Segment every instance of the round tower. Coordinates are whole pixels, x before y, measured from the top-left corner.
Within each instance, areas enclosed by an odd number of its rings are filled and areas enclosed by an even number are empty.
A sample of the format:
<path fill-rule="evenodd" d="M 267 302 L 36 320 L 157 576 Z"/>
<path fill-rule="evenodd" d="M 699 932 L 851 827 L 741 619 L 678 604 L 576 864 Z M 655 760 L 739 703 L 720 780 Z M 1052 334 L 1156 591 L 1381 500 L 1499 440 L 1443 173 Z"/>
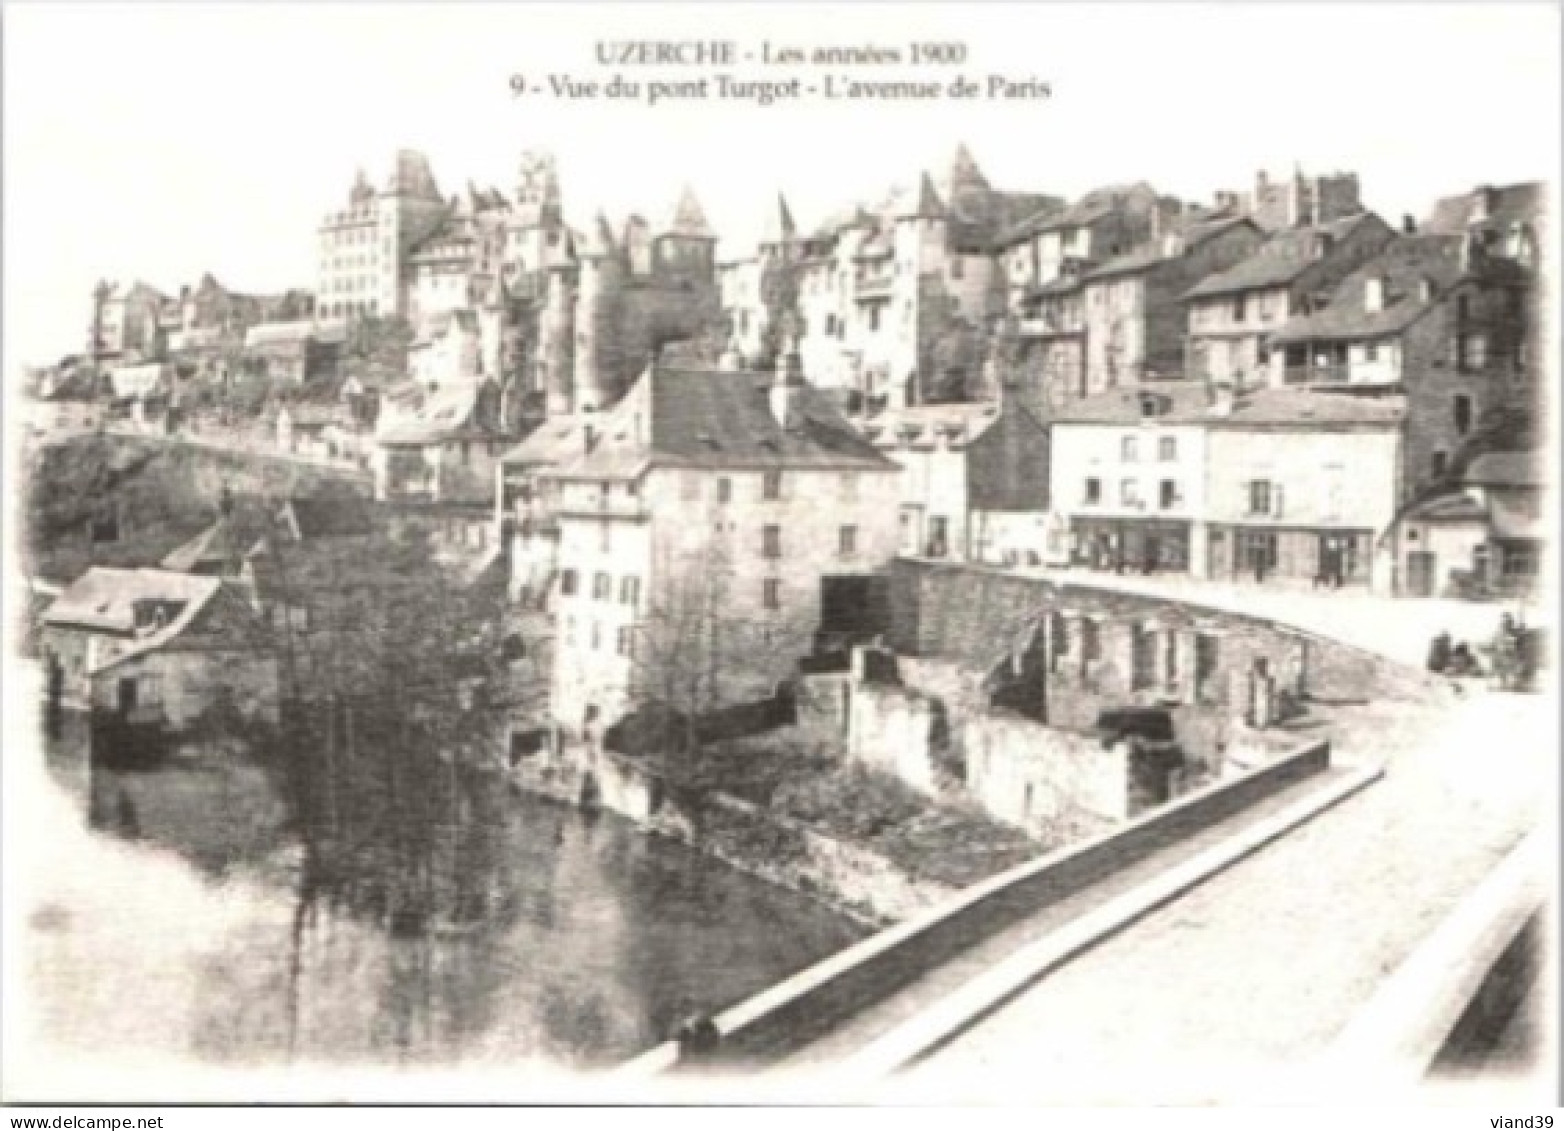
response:
<path fill-rule="evenodd" d="M 609 337 L 612 332 L 611 306 L 616 280 L 614 239 L 606 218 L 599 214 L 581 250 L 574 316 L 574 407 L 576 411 L 600 410 L 612 401 L 614 378 L 609 369 Z"/>
<path fill-rule="evenodd" d="M 573 409 L 574 305 L 570 263 L 563 258 L 550 265 L 545 279 L 546 295 L 539 327 L 539 357 L 541 361 L 541 383 L 545 397 L 545 412 L 551 417 L 570 413 Z"/>

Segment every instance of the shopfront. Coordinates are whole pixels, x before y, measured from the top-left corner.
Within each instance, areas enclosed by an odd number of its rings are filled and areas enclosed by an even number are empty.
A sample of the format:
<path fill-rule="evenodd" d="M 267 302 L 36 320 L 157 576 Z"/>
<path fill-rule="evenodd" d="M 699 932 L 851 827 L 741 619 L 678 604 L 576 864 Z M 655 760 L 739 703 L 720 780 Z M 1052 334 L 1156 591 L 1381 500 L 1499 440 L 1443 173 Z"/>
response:
<path fill-rule="evenodd" d="M 1071 519 L 1071 563 L 1079 567 L 1129 573 L 1188 573 L 1190 560 L 1190 523 L 1164 520 L 1093 518 L 1076 518 Z"/>
<path fill-rule="evenodd" d="M 1370 585 L 1372 561 L 1372 532 L 1367 530 L 1277 528 L 1273 527 L 1212 525 L 1208 532 L 1209 577 L 1213 580 L 1288 581 L 1328 587 L 1365 586 Z"/>

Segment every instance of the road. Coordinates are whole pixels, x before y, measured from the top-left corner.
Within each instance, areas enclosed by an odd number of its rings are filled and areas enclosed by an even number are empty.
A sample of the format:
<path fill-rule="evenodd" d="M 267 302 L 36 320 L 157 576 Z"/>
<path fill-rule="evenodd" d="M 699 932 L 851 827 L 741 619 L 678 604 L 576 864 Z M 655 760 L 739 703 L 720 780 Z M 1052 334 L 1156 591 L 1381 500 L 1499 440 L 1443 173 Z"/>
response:
<path fill-rule="evenodd" d="M 1205 582 L 1184 577 L 1119 575 L 1085 570 L 1026 570 L 1017 571 L 1058 581 L 1199 603 L 1224 610 L 1275 620 L 1420 668 L 1425 664 L 1431 639 L 1440 631 L 1448 631 L 1455 640 L 1475 644 L 1490 641 L 1503 613 L 1517 611 L 1516 603 L 1481 603 L 1438 598 L 1422 599 L 1384 597 L 1357 591 L 1320 591 Z M 1526 609 L 1527 623 L 1542 623 L 1541 614 L 1535 609 Z"/>
<path fill-rule="evenodd" d="M 1040 981 L 898 1080 L 898 1094 L 971 1101 L 1003 1094 L 1046 1103 L 1273 1101 L 1302 1085 L 1296 1070 L 1322 1051 L 1379 984 L 1546 813 L 1548 799 L 1556 796 L 1556 719 L 1548 698 L 1480 693 L 1443 712 L 1385 704 L 1350 709 L 1339 716 L 1338 752 L 1345 760 L 1370 757 L 1386 762 L 1386 778 Z"/>

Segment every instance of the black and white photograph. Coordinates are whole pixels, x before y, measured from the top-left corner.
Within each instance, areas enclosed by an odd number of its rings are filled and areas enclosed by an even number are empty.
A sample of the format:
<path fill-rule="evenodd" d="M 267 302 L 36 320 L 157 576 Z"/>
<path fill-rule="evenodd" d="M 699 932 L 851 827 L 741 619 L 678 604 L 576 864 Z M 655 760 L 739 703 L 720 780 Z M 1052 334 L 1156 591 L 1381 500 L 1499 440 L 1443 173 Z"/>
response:
<path fill-rule="evenodd" d="M 131 1121 L 48 1127 L 226 1126 L 259 1113 L 178 1105 L 1016 1105 L 1093 1109 L 1480 1104 L 1494 1127 L 1551 1128 L 1558 1097 L 1559 698 L 1556 681 L 1560 10 L 1556 3 L 9 3 L 3 5 L 4 713 L 4 1104 Z"/>

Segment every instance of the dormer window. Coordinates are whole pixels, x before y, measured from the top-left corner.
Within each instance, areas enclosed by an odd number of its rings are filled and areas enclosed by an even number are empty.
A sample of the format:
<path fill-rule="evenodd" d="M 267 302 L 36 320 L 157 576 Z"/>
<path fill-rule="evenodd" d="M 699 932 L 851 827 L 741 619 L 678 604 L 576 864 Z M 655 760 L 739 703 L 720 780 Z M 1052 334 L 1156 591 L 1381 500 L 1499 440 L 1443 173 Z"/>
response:
<path fill-rule="evenodd" d="M 1314 239 L 1313 250 L 1313 258 L 1322 260 L 1330 251 L 1333 243 L 1332 236 L 1328 233 L 1317 233 Z"/>

